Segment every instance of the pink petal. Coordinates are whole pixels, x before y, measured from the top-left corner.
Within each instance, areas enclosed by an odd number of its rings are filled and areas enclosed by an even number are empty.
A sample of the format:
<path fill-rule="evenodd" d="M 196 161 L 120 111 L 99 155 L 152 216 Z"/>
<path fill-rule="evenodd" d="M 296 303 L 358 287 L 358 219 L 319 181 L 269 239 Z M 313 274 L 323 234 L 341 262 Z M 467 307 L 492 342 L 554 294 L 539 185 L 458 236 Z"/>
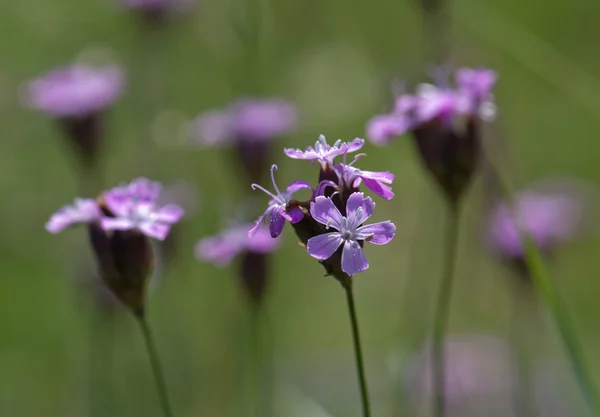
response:
<path fill-rule="evenodd" d="M 343 216 L 331 200 L 332 199 L 322 196 L 318 196 L 310 205 L 311 216 L 320 223 L 326 225 L 330 225 L 340 231 Z"/>
<path fill-rule="evenodd" d="M 105 230 L 130 230 L 136 227 L 135 223 L 130 220 L 131 219 L 123 218 L 101 217 L 101 228 Z"/>
<path fill-rule="evenodd" d="M 316 236 L 309 239 L 307 243 L 307 252 L 313 257 L 317 259 L 324 260 L 332 256 L 343 242 L 340 233 L 336 232 L 332 232 Z"/>
<path fill-rule="evenodd" d="M 299 180 L 293 182 L 289 184 L 286 190 L 286 192 L 290 194 L 290 195 L 300 190 L 305 189 L 312 189 L 312 188 L 311 184 L 305 181 Z"/>
<path fill-rule="evenodd" d="M 387 186 L 376 180 L 365 178 L 363 176 L 362 180 L 367 188 L 382 198 L 386 200 L 391 200 L 395 194 L 391 191 L 391 187 Z"/>
<path fill-rule="evenodd" d="M 342 270 L 347 274 L 351 276 L 357 273 L 368 269 L 369 264 L 363 251 L 359 244 L 355 241 L 345 241 L 342 253 Z"/>
<path fill-rule="evenodd" d="M 360 237 L 357 236 L 357 239 L 363 239 L 371 243 L 379 245 L 383 245 L 388 243 L 392 240 L 395 235 L 396 227 L 394 224 L 389 221 L 385 221 L 359 227 L 356 232 Z"/>
<path fill-rule="evenodd" d="M 184 210 L 180 207 L 174 204 L 169 204 L 159 209 L 155 214 L 154 220 L 159 222 L 168 223 L 172 224 L 178 222 L 182 218 L 184 214 Z"/>
<path fill-rule="evenodd" d="M 364 198 L 364 194 L 361 192 L 355 192 L 350 195 L 347 202 L 347 207 L 346 209 L 347 213 L 346 217 L 348 218 L 349 224 L 353 225 L 352 228 L 355 228 L 366 221 L 373 213 L 375 206 L 375 204 L 370 197 Z M 358 209 L 362 208 L 360 215 L 359 216 Z"/>
<path fill-rule="evenodd" d="M 170 230 L 170 225 L 152 222 L 144 222 L 139 226 L 139 230 L 144 234 L 149 237 L 154 238 L 158 240 L 165 240 Z"/>

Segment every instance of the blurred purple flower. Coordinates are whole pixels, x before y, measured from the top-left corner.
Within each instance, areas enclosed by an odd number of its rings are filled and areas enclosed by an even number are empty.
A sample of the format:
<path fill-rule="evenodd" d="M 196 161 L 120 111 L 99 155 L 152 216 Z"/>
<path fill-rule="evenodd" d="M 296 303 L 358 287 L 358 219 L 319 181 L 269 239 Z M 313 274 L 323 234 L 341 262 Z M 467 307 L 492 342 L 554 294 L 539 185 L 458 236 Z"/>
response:
<path fill-rule="evenodd" d="M 261 225 L 250 237 L 248 230 L 254 225 L 246 224 L 232 226 L 218 235 L 205 238 L 199 241 L 196 247 L 196 257 L 204 261 L 211 262 L 216 266 L 221 267 L 229 265 L 237 255 L 244 252 L 263 253 L 270 253 L 277 249 L 280 243 L 280 238 L 272 239 L 269 229 Z"/>
<path fill-rule="evenodd" d="M 156 264 L 154 253 L 149 237 L 161 240 L 165 239 L 172 225 L 179 221 L 184 214 L 182 208 L 174 204 L 160 205 L 162 187 L 159 183 L 143 178 L 138 178 L 127 184 L 121 185 L 105 192 L 96 200 L 76 200 L 75 205 L 62 208 L 52 216 L 46 225 L 46 229 L 53 234 L 76 222 L 87 223 L 88 237 L 94 252 L 99 274 L 103 281 L 115 296 L 136 315 L 140 317 L 144 314 L 147 283 Z"/>
<path fill-rule="evenodd" d="M 48 232 L 55 234 L 60 232 L 70 226 L 79 223 L 89 223 L 97 221 L 100 217 L 101 213 L 96 200 L 92 199 L 84 199 L 76 198 L 73 205 L 65 206 L 52 215 L 45 227 Z"/>
<path fill-rule="evenodd" d="M 312 162 L 318 161 L 324 170 L 327 167 L 333 167 L 333 161 L 336 156 L 347 154 L 361 149 L 364 144 L 364 139 L 358 138 L 353 139 L 351 142 L 347 143 L 339 139 L 332 145 L 328 144 L 324 135 L 321 134 L 314 147 L 309 146 L 303 151 L 299 149 L 285 148 L 284 152 L 289 158 L 296 159 L 308 160 Z"/>
<path fill-rule="evenodd" d="M 352 194 L 347 201 L 346 216 L 342 215 L 330 198 L 319 196 L 310 205 L 310 212 L 313 219 L 322 224 L 328 229 L 332 227 L 338 231 L 323 234 L 310 238 L 307 244 L 307 251 L 313 257 L 320 260 L 327 260 L 343 245 L 341 264 L 342 271 L 351 276 L 367 269 L 369 265 L 359 241 L 368 242 L 379 245 L 387 244 L 394 238 L 396 228 L 394 224 L 389 221 L 380 222 L 368 225 L 361 226 L 373 213 L 375 206 L 370 197 L 364 198 L 362 193 L 357 192 Z"/>
<path fill-rule="evenodd" d="M 492 120 L 495 115 L 495 107 L 491 90 L 496 81 L 496 73 L 486 68 L 475 69 L 461 68 L 456 75 L 456 87 L 452 88 L 446 80 L 440 80 L 437 86 L 429 84 L 420 84 L 415 95 L 405 94 L 397 98 L 394 111 L 389 114 L 376 116 L 369 121 L 366 127 L 368 138 L 376 144 L 385 145 L 393 139 L 410 131 L 422 162 L 451 204 L 456 204 L 468 186 L 477 168 L 480 155 L 481 141 L 480 120 Z"/>
<path fill-rule="evenodd" d="M 573 239 L 581 229 L 584 211 L 584 203 L 581 195 L 576 194 L 572 188 L 570 191 L 546 190 L 547 191 L 531 190 L 525 191 L 517 195 L 513 206 L 503 202 L 499 203 L 492 211 L 489 223 L 489 242 L 494 250 L 508 258 L 522 258 L 524 254 L 524 248 L 520 233 L 526 233 L 541 250 L 550 251 L 557 245 Z"/>
<path fill-rule="evenodd" d="M 200 115 L 194 120 L 192 125 L 193 135 L 201 145 L 208 147 L 228 146 L 238 141 L 245 142 L 260 142 L 269 141 L 292 132 L 298 127 L 298 112 L 295 106 L 287 101 L 279 99 L 242 99 L 232 103 L 227 109 L 209 111 Z"/>
<path fill-rule="evenodd" d="M 53 118 L 82 118 L 100 112 L 117 100 L 122 93 L 124 85 L 124 75 L 122 70 L 116 66 L 98 67 L 93 67 L 81 65 L 72 66 L 55 70 L 29 82 L 22 92 L 22 100 L 25 106 L 41 111 Z"/>
<path fill-rule="evenodd" d="M 120 186 L 106 192 L 103 197 L 103 202 L 112 215 L 111 217 L 101 217 L 101 226 L 105 231 L 116 230 L 138 230 L 147 236 L 163 241 L 167 236 L 172 225 L 178 222 L 184 215 L 183 209 L 179 206 L 174 204 L 158 205 L 158 200 L 160 196 L 161 184 L 144 178 L 139 178 L 124 186 Z"/>
<path fill-rule="evenodd" d="M 472 407 L 482 407 L 488 411 L 498 406 L 510 412 L 513 389 L 515 383 L 516 367 L 512 359 L 510 347 L 502 340 L 491 336 L 473 334 L 475 335 L 457 335 L 448 337 L 445 343 L 444 353 L 445 374 L 444 389 L 448 410 L 448 415 L 454 416 L 475 415 L 467 412 Z M 405 375 L 409 396 L 415 406 L 424 408 L 430 405 L 433 389 L 431 355 L 430 349 L 426 348 L 410 360 L 408 369 Z"/>
<path fill-rule="evenodd" d="M 415 95 L 404 94 L 397 99 L 394 111 L 389 114 L 374 116 L 367 125 L 367 136 L 374 144 L 386 144 L 391 140 L 430 121 L 436 120 L 440 122 L 449 130 L 455 126 L 459 117 L 477 117 L 484 120 L 492 120 L 495 115 L 495 107 L 491 91 L 497 79 L 496 72 L 483 68 L 475 69 L 463 68 L 456 72 L 456 88 L 452 89 L 447 85 L 420 84 Z"/>
<path fill-rule="evenodd" d="M 271 237 L 275 238 L 280 235 L 285 225 L 286 220 L 293 224 L 299 222 L 304 216 L 300 208 L 296 207 L 292 208 L 288 213 L 287 209 L 287 205 L 291 200 L 292 195 L 296 192 L 302 189 L 312 189 L 311 185 L 307 182 L 303 181 L 295 181 L 291 183 L 284 192 L 281 192 L 277 186 L 274 177 L 274 171 L 277 170 L 277 165 L 273 164 L 271 168 L 271 178 L 276 194 L 274 194 L 257 184 L 252 184 L 252 189 L 258 189 L 264 192 L 272 198 L 269 202 L 269 206 L 265 212 L 259 218 L 254 224 L 249 231 L 250 237 L 259 230 L 261 224 L 265 224 L 268 220 Z"/>

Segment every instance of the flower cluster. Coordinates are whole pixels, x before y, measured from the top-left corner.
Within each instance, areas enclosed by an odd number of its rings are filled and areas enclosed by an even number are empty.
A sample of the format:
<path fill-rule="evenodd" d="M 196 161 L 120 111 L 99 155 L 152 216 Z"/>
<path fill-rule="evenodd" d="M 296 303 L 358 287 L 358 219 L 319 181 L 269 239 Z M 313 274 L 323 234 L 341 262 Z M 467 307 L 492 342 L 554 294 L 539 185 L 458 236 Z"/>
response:
<path fill-rule="evenodd" d="M 329 275 L 333 275 L 344 284 L 350 276 L 367 269 L 369 265 L 362 248 L 364 241 L 380 245 L 388 243 L 395 235 L 395 225 L 388 221 L 366 225 L 362 225 L 373 213 L 375 204 L 370 197 L 366 197 L 358 190 L 361 183 L 374 193 L 387 200 L 394 196 L 389 186 L 394 178 L 393 173 L 364 171 L 353 166 L 362 154 L 347 165 L 346 159 L 347 153 L 359 151 L 364 144 L 364 140 L 357 138 L 350 142 L 337 141 L 332 145 L 328 144 L 323 134 L 314 145 L 303 151 L 299 149 L 285 149 L 284 152 L 289 158 L 307 160 L 320 165 L 319 183 L 314 187 L 306 181 L 294 181 L 282 192 L 274 180 L 275 164 L 271 168 L 271 178 L 275 192 L 271 192 L 259 185 L 252 183 L 252 189 L 260 189 L 271 197 L 268 208 L 250 229 L 249 236 L 256 235 L 262 226 L 268 224 L 271 237 L 276 238 L 281 234 L 286 222 L 290 222 L 310 255 L 321 262 Z M 302 202 L 293 198 L 295 192 L 310 188 L 312 195 L 310 200 Z M 344 155 L 344 163 L 335 163 L 335 157 Z"/>
<path fill-rule="evenodd" d="M 455 76 L 456 87 L 452 88 L 445 79 L 439 81 L 438 85 L 422 84 L 418 86 L 416 94 L 404 94 L 396 99 L 394 110 L 389 114 L 375 116 L 367 123 L 367 136 L 374 144 L 385 145 L 395 138 L 409 132 L 414 136 L 416 146 L 424 164 L 451 201 L 455 202 L 462 194 L 469 182 L 476 168 L 479 157 L 480 142 L 479 121 L 491 121 L 495 115 L 495 107 L 491 91 L 496 82 L 496 72 L 483 68 L 479 69 L 461 68 Z"/>
<path fill-rule="evenodd" d="M 154 257 L 148 238 L 162 240 L 166 238 L 172 225 L 178 222 L 183 216 L 184 212 L 182 208 L 174 204 L 160 205 L 162 187 L 159 183 L 143 178 L 138 178 L 125 185 L 118 186 L 105 192 L 97 199 L 76 199 L 73 205 L 65 206 L 52 215 L 46 225 L 46 230 L 52 233 L 57 233 L 74 224 L 83 223 L 87 225 L 91 244 L 96 258 L 101 278 L 116 297 L 136 314 L 142 315 L 144 311 L 144 298 L 147 281 L 154 266 Z"/>

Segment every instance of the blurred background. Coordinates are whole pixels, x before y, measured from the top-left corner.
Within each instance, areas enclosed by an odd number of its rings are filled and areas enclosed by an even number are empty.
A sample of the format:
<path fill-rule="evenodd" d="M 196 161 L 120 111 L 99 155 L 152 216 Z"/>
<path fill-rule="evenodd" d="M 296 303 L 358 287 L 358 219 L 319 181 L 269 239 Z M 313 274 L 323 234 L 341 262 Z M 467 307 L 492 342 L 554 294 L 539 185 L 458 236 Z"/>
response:
<path fill-rule="evenodd" d="M 393 79 L 404 79 L 408 85 L 427 80 L 432 58 L 426 50 L 419 2 L 383 0 L 226 1 L 202 0 L 160 22 L 148 22 L 135 10 L 124 10 L 116 1 L 24 0 L 0 4 L 0 122 L 2 138 L 0 157 L 0 266 L 0 416 L 90 416 L 90 398 L 100 396 L 110 417 L 161 416 L 141 336 L 133 318 L 122 308 L 102 314 L 77 282 L 88 279 L 91 256 L 83 227 L 53 237 L 43 227 L 52 212 L 83 193 L 74 155 L 53 120 L 21 105 L 22 84 L 52 69 L 76 62 L 122 65 L 127 75 L 124 92 L 107 113 L 102 158 L 103 174 L 94 193 L 140 175 L 171 185 L 184 181 L 190 188 L 191 216 L 178 225 L 175 257 L 149 298 L 148 317 L 153 326 L 176 416 L 262 415 L 254 410 L 253 380 L 247 381 L 248 304 L 238 283 L 236 265 L 221 269 L 195 259 L 194 246 L 200 238 L 218 233 L 227 222 L 226 212 L 244 212 L 247 192 L 228 150 L 204 149 L 188 137 L 187 124 L 199 114 L 245 96 L 283 97 L 297 104 L 301 115 L 298 130 L 274 144 L 280 186 L 297 179 L 316 181 L 317 168 L 305 162 L 286 159 L 279 149 L 312 145 L 322 133 L 331 140 L 363 137 L 368 118 L 391 109 Z M 570 177 L 600 186 L 598 126 L 600 103 L 600 54 L 598 50 L 600 3 L 590 0 L 487 0 L 453 0 L 449 17 L 450 63 L 456 66 L 486 66 L 498 72 L 496 121 L 486 127 L 486 144 L 502 162 L 499 167 L 520 187 L 548 177 Z M 367 142 L 361 168 L 395 173 L 393 201 L 379 200 L 373 221 L 393 220 L 398 233 L 390 245 L 366 249 L 372 267 L 355 278 L 355 293 L 374 415 L 419 415 L 414 399 L 414 355 L 427 339 L 439 271 L 445 210 L 437 190 L 422 170 L 408 136 L 383 149 Z M 282 246 L 273 257 L 274 270 L 262 311 L 261 340 L 269 356 L 272 414 L 283 417 L 358 416 L 360 410 L 349 324 L 343 291 L 298 244 L 292 229 L 286 226 Z M 479 177 L 470 189 L 462 219 L 456 284 L 450 321 L 451 334 L 460 340 L 509 341 L 513 300 L 510 272 L 485 250 L 486 184 Z M 551 273 L 564 296 L 593 375 L 600 375 L 600 335 L 597 331 L 600 239 L 591 221 L 588 234 L 557 252 L 549 262 Z M 581 415 L 582 404 L 555 331 L 541 307 L 529 327 L 535 346 L 527 356 L 540 382 L 530 396 L 549 409 L 534 415 Z M 247 44 L 235 26 L 260 22 L 259 48 L 249 59 Z M 480 383 L 501 384 L 501 371 L 484 367 L 491 373 Z M 510 390 L 492 389 L 502 404 L 510 401 Z M 494 347 L 484 365 L 505 356 Z M 460 342 L 455 347 L 461 353 L 479 344 Z"/>

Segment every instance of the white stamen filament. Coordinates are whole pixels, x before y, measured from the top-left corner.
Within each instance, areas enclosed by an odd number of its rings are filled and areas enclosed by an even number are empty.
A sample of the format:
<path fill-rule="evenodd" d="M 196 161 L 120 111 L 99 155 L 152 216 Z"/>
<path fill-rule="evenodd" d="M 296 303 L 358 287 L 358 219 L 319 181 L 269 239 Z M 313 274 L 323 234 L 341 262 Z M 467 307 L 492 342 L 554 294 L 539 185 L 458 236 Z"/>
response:
<path fill-rule="evenodd" d="M 274 171 L 278 169 L 277 165 L 275 164 L 274 163 L 271 167 L 271 175 L 272 183 L 277 194 L 277 195 L 281 195 L 281 193 L 276 184 L 274 177 Z"/>

